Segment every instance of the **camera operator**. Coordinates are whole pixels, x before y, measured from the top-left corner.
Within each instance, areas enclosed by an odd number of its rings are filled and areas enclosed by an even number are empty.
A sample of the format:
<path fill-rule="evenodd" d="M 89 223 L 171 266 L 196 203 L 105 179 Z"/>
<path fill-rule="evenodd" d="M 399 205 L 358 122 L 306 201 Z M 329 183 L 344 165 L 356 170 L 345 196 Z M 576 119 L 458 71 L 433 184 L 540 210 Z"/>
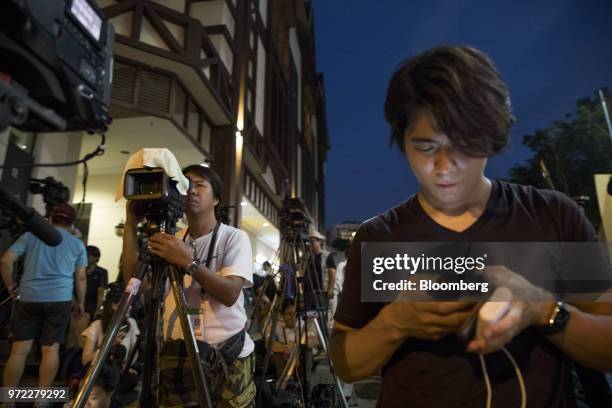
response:
<path fill-rule="evenodd" d="M 29 353 L 34 340 L 40 340 L 42 355 L 39 372 L 39 387 L 49 387 L 54 380 L 59 364 L 59 346 L 64 340 L 72 306 L 75 317 L 83 316 L 86 285 L 86 275 L 87 258 L 85 246 L 82 241 L 72 235 L 70 231 L 76 216 L 74 208 L 68 204 L 58 204 L 51 213 L 51 223 L 62 235 L 62 243 L 54 247 L 47 246 L 29 232 L 22 235 L 0 258 L 2 277 L 14 301 L 14 311 L 12 323 L 13 342 L 9 358 L 4 368 L 3 386 L 10 387 L 17 386 L 22 376 L 26 357 Z M 13 264 L 21 255 L 25 255 L 24 270 L 20 283 L 18 301 L 15 293 L 16 285 L 13 275 Z M 71 301 L 76 275 L 76 302 Z"/>
<path fill-rule="evenodd" d="M 458 342 L 455 333 L 471 311 L 473 304 L 466 302 L 411 302 L 361 303 L 361 242 L 597 242 L 593 228 L 575 203 L 562 193 L 487 179 L 484 174 L 487 160 L 507 145 L 513 118 L 507 88 L 496 68 L 485 54 L 473 48 L 461 46 L 441 46 L 423 53 L 401 64 L 390 79 L 385 106 L 385 115 L 392 128 L 392 140 L 406 156 L 420 187 L 419 192 L 400 205 L 364 223 L 359 229 L 350 249 L 342 297 L 336 313 L 330 351 L 338 376 L 349 382 L 369 377 L 382 370 L 382 387 L 378 402 L 379 407 L 413 406 L 420 407 L 484 406 L 491 388 L 492 406 L 517 407 L 523 399 L 509 360 L 500 351 L 506 345 L 523 373 L 528 407 L 570 407 L 576 404 L 571 377 L 571 360 L 602 371 L 612 369 L 612 304 L 601 302 L 555 302 L 553 295 L 519 277 L 512 271 L 502 266 L 485 269 L 485 278 L 496 285 L 507 285 L 522 299 L 537 299 L 541 301 L 514 300 L 505 316 L 484 328 L 482 338 L 472 339 L 466 346 Z M 485 383 L 486 370 L 480 367 L 478 353 L 489 362 L 491 381 Z"/>
<path fill-rule="evenodd" d="M 199 347 L 212 401 L 215 407 L 254 407 L 255 385 L 252 377 L 254 344 L 245 330 L 246 318 L 242 289 L 252 287 L 252 249 L 246 232 L 218 222 L 215 211 L 222 194 L 222 183 L 220 177 L 211 169 L 198 165 L 192 165 L 183 169 L 183 173 L 192 181 L 184 207 L 189 229 L 174 235 L 159 232 L 148 239 L 148 251 L 185 272 L 183 284 L 195 336 Z M 195 388 L 172 293 L 167 289 L 164 299 L 163 331 L 165 340 L 160 359 L 160 405 L 198 406 L 198 395 Z M 138 258 L 137 228 L 141 215 L 135 213 L 133 204 L 128 202 L 123 245 L 123 270 L 126 281 L 134 274 Z M 213 250 L 209 252 L 210 241 L 215 242 Z"/>

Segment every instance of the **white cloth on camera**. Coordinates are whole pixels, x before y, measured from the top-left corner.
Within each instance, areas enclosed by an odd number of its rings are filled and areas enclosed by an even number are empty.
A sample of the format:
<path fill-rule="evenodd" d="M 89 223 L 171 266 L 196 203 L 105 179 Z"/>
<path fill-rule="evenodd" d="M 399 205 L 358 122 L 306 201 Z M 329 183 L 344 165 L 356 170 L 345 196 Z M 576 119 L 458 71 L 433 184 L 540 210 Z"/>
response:
<path fill-rule="evenodd" d="M 177 189 L 181 194 L 186 195 L 189 187 L 189 180 L 183 175 L 181 167 L 174 155 L 170 150 L 163 148 L 144 148 L 130 156 L 126 164 L 115 197 L 115 201 L 119 201 L 123 197 L 125 180 L 125 174 L 128 170 L 145 167 L 159 167 L 163 168 L 166 174 L 177 182 Z"/>

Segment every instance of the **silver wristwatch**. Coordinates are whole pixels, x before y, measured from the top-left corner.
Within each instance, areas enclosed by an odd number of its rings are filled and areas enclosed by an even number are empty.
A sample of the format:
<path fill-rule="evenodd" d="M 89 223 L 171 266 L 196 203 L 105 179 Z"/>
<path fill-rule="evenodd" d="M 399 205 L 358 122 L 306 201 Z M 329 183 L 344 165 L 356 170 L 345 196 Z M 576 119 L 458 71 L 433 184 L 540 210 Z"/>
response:
<path fill-rule="evenodd" d="M 197 272 L 201 263 L 196 257 L 189 265 L 184 268 L 184 272 L 187 274 L 192 276 L 193 274 Z"/>

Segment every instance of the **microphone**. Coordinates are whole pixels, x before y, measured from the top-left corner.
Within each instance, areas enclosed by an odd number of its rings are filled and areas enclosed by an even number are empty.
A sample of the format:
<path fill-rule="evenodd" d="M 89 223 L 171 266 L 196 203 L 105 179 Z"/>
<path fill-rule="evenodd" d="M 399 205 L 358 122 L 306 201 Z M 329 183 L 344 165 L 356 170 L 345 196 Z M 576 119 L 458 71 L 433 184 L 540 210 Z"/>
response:
<path fill-rule="evenodd" d="M 62 240 L 61 234 L 40 215 L 34 209 L 26 207 L 12 196 L 8 191 L 0 186 L 0 206 L 7 211 L 21 222 L 25 230 L 30 232 L 48 246 L 56 246 L 60 244 Z"/>

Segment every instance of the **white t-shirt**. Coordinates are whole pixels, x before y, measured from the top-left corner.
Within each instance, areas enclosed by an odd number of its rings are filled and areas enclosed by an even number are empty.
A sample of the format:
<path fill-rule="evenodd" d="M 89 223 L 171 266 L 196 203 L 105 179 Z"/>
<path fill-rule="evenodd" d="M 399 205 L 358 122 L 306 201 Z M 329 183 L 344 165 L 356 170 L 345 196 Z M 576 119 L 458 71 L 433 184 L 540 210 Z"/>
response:
<path fill-rule="evenodd" d="M 229 308 L 210 295 L 201 293 L 201 286 L 190 275 L 185 275 L 183 283 L 185 296 L 189 305 L 189 314 L 196 338 L 212 345 L 217 345 L 237 333 L 245 327 L 247 320 L 246 312 L 244 306 L 244 297 L 241 290 L 237 301 Z M 249 238 L 246 232 L 224 224 L 220 224 L 217 238 L 211 259 L 210 269 L 222 276 L 239 276 L 245 279 L 243 288 L 252 287 L 253 274 L 252 257 L 252 251 Z M 181 326 L 176 311 L 176 306 L 173 294 L 167 283 L 165 292 L 163 321 L 164 327 L 164 338 L 183 339 Z M 213 232 L 193 240 L 189 235 L 185 237 L 186 244 L 191 248 L 194 241 L 196 256 L 204 266 Z M 245 342 L 239 357 L 247 357 L 254 349 L 254 344 L 247 332 Z M 184 237 L 186 230 L 176 233 L 180 238 Z"/>
<path fill-rule="evenodd" d="M 104 336 L 101 319 L 97 319 L 88 326 L 81 334 L 83 336 L 87 338 L 93 342 L 98 349 L 101 346 Z M 121 343 L 127 349 L 126 358 L 127 358 L 135 345 L 136 345 L 137 337 L 140 333 L 137 323 L 133 318 L 129 317 L 127 321 L 130 326 L 129 330 Z"/>

